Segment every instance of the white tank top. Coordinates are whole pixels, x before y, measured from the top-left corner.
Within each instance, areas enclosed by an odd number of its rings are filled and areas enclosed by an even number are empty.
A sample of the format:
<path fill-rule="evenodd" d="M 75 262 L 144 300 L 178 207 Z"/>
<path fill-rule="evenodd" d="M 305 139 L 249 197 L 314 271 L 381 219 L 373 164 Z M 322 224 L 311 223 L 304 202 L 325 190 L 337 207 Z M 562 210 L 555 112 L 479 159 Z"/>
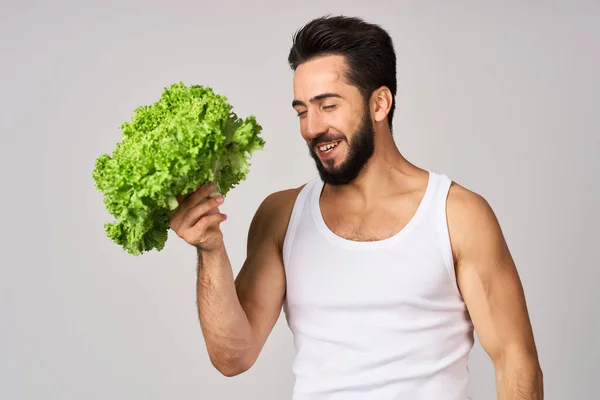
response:
<path fill-rule="evenodd" d="M 317 176 L 307 183 L 295 201 L 284 242 L 283 255 L 287 281 L 287 289 L 283 307 L 288 324 L 293 334 L 296 354 L 292 367 L 295 378 L 292 400 L 467 400 L 469 373 L 467 362 L 473 343 L 473 326 L 457 287 L 446 219 L 446 200 L 451 181 L 447 176 L 430 171 L 428 186 L 415 215 L 399 233 L 387 239 L 369 242 L 347 240 L 333 233 L 323 221 L 319 201 L 324 182 Z"/>

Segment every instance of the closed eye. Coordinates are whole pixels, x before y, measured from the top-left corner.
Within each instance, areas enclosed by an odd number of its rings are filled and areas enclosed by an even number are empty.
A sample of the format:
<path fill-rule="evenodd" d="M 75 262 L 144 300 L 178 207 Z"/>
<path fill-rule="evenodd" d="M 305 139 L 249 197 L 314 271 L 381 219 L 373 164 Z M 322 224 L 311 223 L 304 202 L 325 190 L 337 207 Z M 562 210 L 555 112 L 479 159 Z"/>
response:
<path fill-rule="evenodd" d="M 323 106 L 322 108 L 326 110 L 330 110 L 335 109 L 337 105 L 335 104 L 331 105 Z M 302 111 L 297 113 L 297 116 L 300 117 L 304 116 L 307 112 L 308 111 Z"/>

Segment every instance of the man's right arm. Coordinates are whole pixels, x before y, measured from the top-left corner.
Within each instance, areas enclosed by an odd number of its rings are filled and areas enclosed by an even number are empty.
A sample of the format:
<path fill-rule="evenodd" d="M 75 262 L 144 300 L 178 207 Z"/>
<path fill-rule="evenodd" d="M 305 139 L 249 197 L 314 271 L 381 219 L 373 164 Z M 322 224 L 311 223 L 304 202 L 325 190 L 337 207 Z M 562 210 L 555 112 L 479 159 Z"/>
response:
<path fill-rule="evenodd" d="M 210 251 L 198 251 L 199 257 L 197 291 L 199 319 L 211 362 L 224 376 L 235 376 L 248 370 L 256 361 L 270 333 L 280 314 L 285 293 L 286 282 L 282 256 L 283 241 L 294 201 L 299 191 L 297 188 L 271 194 L 260 205 L 250 225 L 247 246 L 247 257 L 236 279 L 234 279 L 230 262 L 224 244 Z"/>

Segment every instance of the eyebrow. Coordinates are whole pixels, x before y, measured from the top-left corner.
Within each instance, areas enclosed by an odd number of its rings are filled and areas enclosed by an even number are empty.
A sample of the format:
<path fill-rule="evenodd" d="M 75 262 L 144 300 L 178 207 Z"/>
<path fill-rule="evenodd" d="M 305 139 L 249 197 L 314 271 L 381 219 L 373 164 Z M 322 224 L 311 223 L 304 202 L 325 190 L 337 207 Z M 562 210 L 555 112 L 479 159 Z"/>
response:
<path fill-rule="evenodd" d="M 311 99 L 308 101 L 311 103 L 322 100 L 326 98 L 338 98 L 342 99 L 343 98 L 341 95 L 334 93 L 324 93 L 315 96 Z M 306 106 L 306 105 L 303 101 L 297 100 L 293 100 L 292 105 L 292 107 L 295 107 L 299 105 Z"/>

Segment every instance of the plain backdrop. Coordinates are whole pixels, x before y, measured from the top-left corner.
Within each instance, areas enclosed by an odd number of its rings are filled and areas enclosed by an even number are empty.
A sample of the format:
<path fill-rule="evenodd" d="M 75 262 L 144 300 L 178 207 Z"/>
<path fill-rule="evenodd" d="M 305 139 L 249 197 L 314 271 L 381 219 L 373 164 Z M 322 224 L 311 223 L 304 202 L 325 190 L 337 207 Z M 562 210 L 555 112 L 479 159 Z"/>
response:
<path fill-rule="evenodd" d="M 289 399 L 292 386 L 291 362 L 295 351 L 283 313 L 253 369 L 235 378 L 222 377 L 210 363 L 199 327 L 195 301 L 196 268 L 194 250 L 171 232 L 165 250 L 133 258 L 105 237 L 103 223 L 111 219 L 90 177 L 97 156 L 112 151 L 120 136 L 119 124 L 130 119 L 136 106 L 156 102 L 164 87 L 176 82 L 209 85 L 229 98 L 239 116 L 255 115 L 264 128 L 265 150 L 254 154 L 248 179 L 229 194 L 223 209 L 230 218 L 222 226 L 236 275 L 244 260 L 247 229 L 257 206 L 271 192 L 301 185 L 316 174 L 291 106 L 293 74 L 286 62 L 293 33 L 311 19 L 328 13 L 362 17 L 387 29 L 393 38 L 398 58 L 398 87 L 394 137 L 403 155 L 419 166 L 447 174 L 457 182 L 483 195 L 496 211 L 522 278 L 545 378 L 546 399 L 599 399 L 600 357 L 599 233 L 600 219 L 600 121 L 600 6 L 598 1 L 363 1 L 357 2 L 285 1 L 0 1 L 0 105 L 2 220 L 0 295 L 0 399 Z M 477 343 L 470 358 L 473 400 L 495 399 L 493 364 Z"/>

